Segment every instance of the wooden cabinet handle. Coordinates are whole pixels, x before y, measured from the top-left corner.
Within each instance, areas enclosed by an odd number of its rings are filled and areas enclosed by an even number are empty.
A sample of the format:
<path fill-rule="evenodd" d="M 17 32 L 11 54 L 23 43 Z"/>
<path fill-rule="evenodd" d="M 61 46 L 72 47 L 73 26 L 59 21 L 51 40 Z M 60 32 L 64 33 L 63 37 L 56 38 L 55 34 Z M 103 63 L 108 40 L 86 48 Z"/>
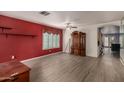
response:
<path fill-rule="evenodd" d="M 10 78 L 11 77 L 13 77 L 18 75 L 20 73 L 16 72 L 18 73 L 11 74 Z"/>
<path fill-rule="evenodd" d="M 18 74 L 20 73 L 15 73 L 10 76 L 10 80 L 13 81 L 18 79 Z"/>

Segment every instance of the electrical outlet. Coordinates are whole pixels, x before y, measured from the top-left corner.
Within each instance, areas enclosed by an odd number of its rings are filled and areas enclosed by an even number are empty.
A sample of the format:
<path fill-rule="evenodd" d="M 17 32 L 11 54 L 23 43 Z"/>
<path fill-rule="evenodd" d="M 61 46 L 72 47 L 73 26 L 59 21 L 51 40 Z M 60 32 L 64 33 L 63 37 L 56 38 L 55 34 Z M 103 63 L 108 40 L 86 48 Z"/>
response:
<path fill-rule="evenodd" d="M 11 56 L 11 59 L 15 59 L 15 56 Z"/>

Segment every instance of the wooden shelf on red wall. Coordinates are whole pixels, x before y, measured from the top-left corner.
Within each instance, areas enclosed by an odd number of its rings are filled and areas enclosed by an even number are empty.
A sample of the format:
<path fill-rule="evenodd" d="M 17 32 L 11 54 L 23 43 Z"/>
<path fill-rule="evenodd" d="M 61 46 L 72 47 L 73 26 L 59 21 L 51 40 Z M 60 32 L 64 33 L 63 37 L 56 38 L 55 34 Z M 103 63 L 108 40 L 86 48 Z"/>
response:
<path fill-rule="evenodd" d="M 0 29 L 2 29 L 2 32 L 0 34 L 2 35 L 6 35 L 7 38 L 9 36 L 7 35 L 16 36 L 25 36 L 36 37 L 36 35 L 24 34 L 11 33 L 8 33 L 3 30 L 9 30 L 14 29 L 9 27 L 0 26 Z"/>
<path fill-rule="evenodd" d="M 13 28 L 7 27 L 0 26 L 0 30 L 1 28 L 3 32 L 4 29 L 10 30 Z"/>
<path fill-rule="evenodd" d="M 36 35 L 31 35 L 25 34 L 21 34 L 9 33 L 0 33 L 2 35 L 6 35 L 7 38 L 9 36 L 7 35 L 16 36 L 27 36 L 32 37 L 36 37 Z"/>

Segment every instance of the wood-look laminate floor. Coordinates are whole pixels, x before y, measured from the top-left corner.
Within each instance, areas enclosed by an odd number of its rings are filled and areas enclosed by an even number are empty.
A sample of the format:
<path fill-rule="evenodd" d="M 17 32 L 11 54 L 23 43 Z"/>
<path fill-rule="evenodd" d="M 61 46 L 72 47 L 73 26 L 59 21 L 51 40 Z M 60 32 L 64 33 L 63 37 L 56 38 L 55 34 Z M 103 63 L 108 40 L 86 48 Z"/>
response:
<path fill-rule="evenodd" d="M 35 60 L 35 61 L 24 62 L 27 66 L 31 67 L 31 69 L 30 80 L 33 82 L 123 82 L 124 80 L 124 66 L 122 65 L 118 56 L 109 55 L 105 55 L 98 58 L 88 57 L 84 57 L 78 56 L 62 53 L 59 54 L 50 56 Z"/>

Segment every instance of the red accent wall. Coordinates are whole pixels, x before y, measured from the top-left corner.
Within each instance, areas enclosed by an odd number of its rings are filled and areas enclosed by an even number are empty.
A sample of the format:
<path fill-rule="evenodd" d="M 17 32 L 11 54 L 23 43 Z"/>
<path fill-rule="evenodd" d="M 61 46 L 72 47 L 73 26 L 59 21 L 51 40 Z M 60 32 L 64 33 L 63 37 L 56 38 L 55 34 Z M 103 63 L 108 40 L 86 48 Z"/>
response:
<path fill-rule="evenodd" d="M 43 24 L 38 24 L 17 19 L 5 16 L 0 15 L 0 26 L 13 28 L 10 30 L 4 30 L 4 33 L 19 34 L 24 34 L 22 35 L 6 35 L 0 34 L 0 62 L 3 62 L 11 60 L 11 56 L 13 55 L 19 60 L 23 60 L 31 58 L 40 56 L 45 55 L 52 53 L 59 52 L 57 51 L 62 51 L 62 30 L 60 29 L 55 28 L 47 26 L 41 25 Z M 48 29 L 53 32 L 55 33 L 59 33 L 61 38 L 60 39 L 60 48 L 53 49 L 47 50 L 42 50 L 42 35 L 43 29 Z M 2 29 L 0 29 L 0 33 L 2 33 Z M 30 35 L 34 35 L 35 37 L 30 36 Z M 28 36 L 23 36 L 26 35 Z"/>

